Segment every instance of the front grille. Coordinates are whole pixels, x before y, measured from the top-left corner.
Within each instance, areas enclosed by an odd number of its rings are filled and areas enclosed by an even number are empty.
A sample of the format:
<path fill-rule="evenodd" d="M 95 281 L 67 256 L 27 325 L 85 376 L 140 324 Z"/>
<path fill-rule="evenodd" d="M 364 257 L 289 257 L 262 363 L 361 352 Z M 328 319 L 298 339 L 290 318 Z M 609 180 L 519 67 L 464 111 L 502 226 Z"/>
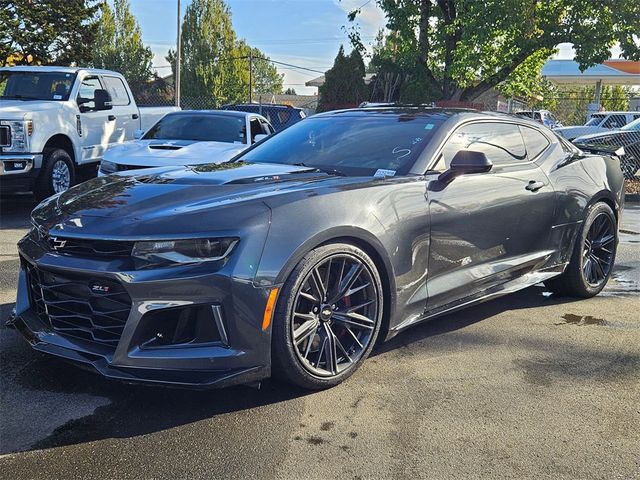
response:
<path fill-rule="evenodd" d="M 11 136 L 10 127 L 8 126 L 0 126 L 0 147 L 7 147 L 11 146 Z"/>
<path fill-rule="evenodd" d="M 27 263 L 27 275 L 31 304 L 42 321 L 49 325 L 62 336 L 74 337 L 87 341 L 115 348 L 121 336 L 131 308 L 131 299 L 121 284 L 115 281 L 69 273 L 56 273 L 39 268 Z"/>
<path fill-rule="evenodd" d="M 46 247 L 58 253 L 67 254 L 76 256 L 101 257 L 130 257 L 135 242 L 102 240 L 80 239 L 66 237 L 52 236 L 46 238 Z"/>

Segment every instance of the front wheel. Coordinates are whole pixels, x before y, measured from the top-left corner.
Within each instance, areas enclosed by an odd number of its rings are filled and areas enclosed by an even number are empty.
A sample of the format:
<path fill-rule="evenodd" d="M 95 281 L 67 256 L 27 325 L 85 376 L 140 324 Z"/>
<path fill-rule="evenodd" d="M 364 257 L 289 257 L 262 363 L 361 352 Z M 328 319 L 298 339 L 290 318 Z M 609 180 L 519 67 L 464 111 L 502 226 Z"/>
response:
<path fill-rule="evenodd" d="M 319 247 L 305 256 L 290 275 L 281 292 L 274 317 L 272 334 L 274 374 L 303 388 L 314 389 L 328 388 L 342 382 L 354 372 L 371 352 L 380 329 L 383 310 L 383 291 L 379 274 L 373 262 L 365 252 L 351 244 L 332 244 Z"/>
<path fill-rule="evenodd" d="M 581 230 L 575 242 L 574 248 L 570 262 L 563 274 L 544 283 L 553 292 L 559 294 L 587 298 L 595 296 L 603 289 L 611 275 L 613 268 L 617 246 L 618 236 L 617 222 L 611 207 L 604 203 L 597 203 L 591 206 Z"/>
<path fill-rule="evenodd" d="M 38 199 L 43 199 L 55 194 L 63 192 L 73 186 L 75 178 L 75 174 L 73 162 L 69 154 L 64 149 L 55 149 L 47 152 L 44 157 L 42 169 L 36 183 L 35 194 Z"/>

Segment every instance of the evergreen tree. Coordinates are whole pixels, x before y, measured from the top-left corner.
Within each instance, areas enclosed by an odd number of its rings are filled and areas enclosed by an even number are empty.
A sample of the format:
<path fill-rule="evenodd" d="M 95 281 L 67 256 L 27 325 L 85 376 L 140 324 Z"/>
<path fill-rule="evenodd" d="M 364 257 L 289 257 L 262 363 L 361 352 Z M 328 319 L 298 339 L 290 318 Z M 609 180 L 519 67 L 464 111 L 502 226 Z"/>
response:
<path fill-rule="evenodd" d="M 364 62 L 358 50 L 354 49 L 349 56 L 345 55 L 343 46 L 341 46 L 335 59 L 333 67 L 325 73 L 325 80 L 323 85 L 319 89 L 319 99 L 318 110 L 322 111 L 358 105 L 363 101 L 367 99 L 367 89 L 364 81 L 365 69 Z"/>

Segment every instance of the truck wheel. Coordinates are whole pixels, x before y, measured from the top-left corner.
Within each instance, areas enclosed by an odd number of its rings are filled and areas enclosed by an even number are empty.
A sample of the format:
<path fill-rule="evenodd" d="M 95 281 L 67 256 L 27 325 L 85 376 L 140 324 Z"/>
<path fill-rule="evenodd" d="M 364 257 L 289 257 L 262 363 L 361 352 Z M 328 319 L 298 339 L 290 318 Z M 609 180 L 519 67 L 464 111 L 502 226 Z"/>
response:
<path fill-rule="evenodd" d="M 73 162 L 69 154 L 64 149 L 55 149 L 46 152 L 43 161 L 43 166 L 36 183 L 35 194 L 38 199 L 43 199 L 55 194 L 63 192 L 73 186 L 75 179 L 75 172 Z"/>

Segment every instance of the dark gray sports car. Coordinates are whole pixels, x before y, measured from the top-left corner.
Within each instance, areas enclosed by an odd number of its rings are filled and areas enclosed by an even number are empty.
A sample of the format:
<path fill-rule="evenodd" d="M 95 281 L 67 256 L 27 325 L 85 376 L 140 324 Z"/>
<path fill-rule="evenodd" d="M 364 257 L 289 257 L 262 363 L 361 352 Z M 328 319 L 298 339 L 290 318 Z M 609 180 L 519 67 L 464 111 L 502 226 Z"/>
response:
<path fill-rule="evenodd" d="M 200 388 L 254 382 L 274 374 L 305 388 L 326 388 L 345 380 L 362 363 L 376 343 L 422 321 L 542 282 L 559 294 L 587 297 L 598 294 L 610 277 L 616 252 L 618 224 L 623 202 L 623 177 L 617 160 L 609 156 L 585 154 L 537 123 L 500 114 L 424 108 L 390 107 L 339 111 L 313 116 L 255 145 L 229 163 L 127 172 L 86 182 L 40 204 L 32 213 L 33 229 L 19 244 L 21 259 L 15 326 L 35 349 L 91 367 L 105 376 L 124 380 Z"/>

